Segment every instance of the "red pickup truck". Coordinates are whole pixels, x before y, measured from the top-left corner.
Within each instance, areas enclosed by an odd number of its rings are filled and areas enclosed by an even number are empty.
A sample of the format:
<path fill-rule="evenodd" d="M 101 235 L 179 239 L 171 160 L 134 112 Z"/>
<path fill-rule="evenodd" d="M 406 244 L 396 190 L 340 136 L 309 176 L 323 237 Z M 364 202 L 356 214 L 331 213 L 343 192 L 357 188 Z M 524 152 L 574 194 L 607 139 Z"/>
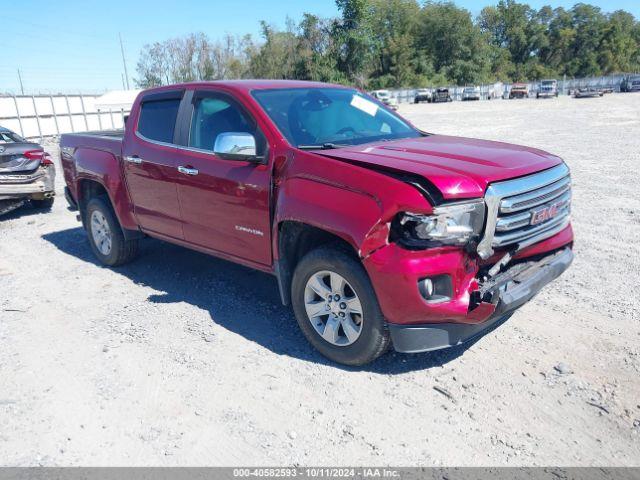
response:
<path fill-rule="evenodd" d="M 571 190 L 569 169 L 561 159 L 543 151 L 502 143 L 432 134 L 421 131 L 380 102 L 351 87 L 299 81 L 228 81 L 192 83 L 160 87 L 142 92 L 135 101 L 124 132 L 62 135 L 61 150 L 68 202 L 77 208 L 94 254 L 104 265 L 117 266 L 135 258 L 139 240 L 148 235 L 274 274 L 284 305 L 291 304 L 300 328 L 310 343 L 328 358 L 344 364 L 361 365 L 374 360 L 391 345 L 399 352 L 420 352 L 455 346 L 482 334 L 505 319 L 571 265 L 573 235 L 569 218 Z"/>

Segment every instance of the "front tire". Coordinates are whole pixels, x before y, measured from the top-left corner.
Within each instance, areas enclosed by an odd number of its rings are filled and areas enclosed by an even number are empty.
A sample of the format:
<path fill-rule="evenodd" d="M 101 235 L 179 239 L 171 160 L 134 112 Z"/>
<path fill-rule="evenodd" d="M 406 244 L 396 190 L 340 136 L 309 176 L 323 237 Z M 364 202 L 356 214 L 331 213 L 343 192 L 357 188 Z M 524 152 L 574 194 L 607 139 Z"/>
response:
<path fill-rule="evenodd" d="M 374 291 L 367 274 L 360 262 L 340 248 L 322 247 L 308 253 L 298 264 L 294 273 L 292 284 L 292 303 L 297 322 L 308 341 L 323 355 L 331 360 L 342 364 L 356 366 L 367 364 L 381 355 L 387 350 L 390 341 L 389 332 Z"/>
<path fill-rule="evenodd" d="M 138 240 L 125 240 L 124 234 L 111 205 L 108 200 L 102 197 L 95 197 L 88 202 L 85 215 L 85 223 L 90 245 L 94 254 L 102 264 L 112 267 L 122 265 L 131 261 L 137 256 L 138 248 Z"/>

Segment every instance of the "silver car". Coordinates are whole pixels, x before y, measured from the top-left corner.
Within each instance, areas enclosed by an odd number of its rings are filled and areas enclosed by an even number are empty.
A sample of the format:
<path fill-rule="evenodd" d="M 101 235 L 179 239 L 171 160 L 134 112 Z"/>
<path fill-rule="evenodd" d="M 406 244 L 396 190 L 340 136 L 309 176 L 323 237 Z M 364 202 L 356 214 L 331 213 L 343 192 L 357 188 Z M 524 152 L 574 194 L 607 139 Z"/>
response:
<path fill-rule="evenodd" d="M 27 201 L 31 202 L 34 207 L 49 209 L 53 204 L 55 192 L 55 167 L 51 157 L 42 146 L 36 143 L 29 142 L 10 130 L 0 127 L 0 213 L 8 210 Z"/>
<path fill-rule="evenodd" d="M 462 94 L 462 100 L 465 101 L 475 101 L 480 100 L 481 96 L 480 88 L 476 86 L 472 86 L 468 87 L 465 87 Z"/>

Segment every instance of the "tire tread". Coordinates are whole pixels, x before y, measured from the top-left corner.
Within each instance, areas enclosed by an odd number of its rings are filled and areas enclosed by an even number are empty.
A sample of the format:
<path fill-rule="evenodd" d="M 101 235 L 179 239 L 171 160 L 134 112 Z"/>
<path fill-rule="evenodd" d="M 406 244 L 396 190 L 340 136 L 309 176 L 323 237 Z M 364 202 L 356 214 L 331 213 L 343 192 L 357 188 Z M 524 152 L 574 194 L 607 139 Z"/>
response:
<path fill-rule="evenodd" d="M 347 247 L 340 244 L 330 244 L 313 250 L 303 257 L 296 268 L 292 285 L 292 297 L 295 314 L 302 331 L 311 344 L 327 358 L 340 363 L 353 366 L 360 366 L 371 362 L 386 352 L 390 344 L 390 333 L 367 273 L 359 260 Z M 298 296 L 303 295 L 304 287 L 302 283 L 307 276 L 307 271 L 314 265 L 327 265 L 327 270 L 336 266 L 344 268 L 357 279 L 365 291 L 358 292 L 362 302 L 368 302 L 372 314 L 365 317 L 365 321 L 374 325 L 377 331 L 371 334 L 372 343 L 365 345 L 349 357 L 343 354 L 349 349 L 353 350 L 352 346 L 344 347 L 333 347 L 323 342 L 310 324 L 303 305 L 299 305 Z M 343 272 L 337 272 L 344 276 Z"/>

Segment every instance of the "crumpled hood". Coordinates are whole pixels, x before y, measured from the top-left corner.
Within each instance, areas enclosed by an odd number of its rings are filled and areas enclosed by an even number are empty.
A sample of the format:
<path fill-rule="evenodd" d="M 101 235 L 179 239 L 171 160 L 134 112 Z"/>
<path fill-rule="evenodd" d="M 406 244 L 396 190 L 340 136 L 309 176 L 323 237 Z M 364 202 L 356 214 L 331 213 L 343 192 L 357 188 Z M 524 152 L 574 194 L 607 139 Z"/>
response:
<path fill-rule="evenodd" d="M 425 137 L 397 140 L 329 150 L 314 151 L 321 155 L 347 161 L 358 164 L 420 175 L 432 183 L 442 194 L 445 199 L 456 199 L 471 198 L 483 196 L 488 184 L 497 181 L 519 177 L 550 168 L 562 163 L 561 158 L 540 150 L 505 143 L 458 137 L 438 135 L 433 135 Z"/>

